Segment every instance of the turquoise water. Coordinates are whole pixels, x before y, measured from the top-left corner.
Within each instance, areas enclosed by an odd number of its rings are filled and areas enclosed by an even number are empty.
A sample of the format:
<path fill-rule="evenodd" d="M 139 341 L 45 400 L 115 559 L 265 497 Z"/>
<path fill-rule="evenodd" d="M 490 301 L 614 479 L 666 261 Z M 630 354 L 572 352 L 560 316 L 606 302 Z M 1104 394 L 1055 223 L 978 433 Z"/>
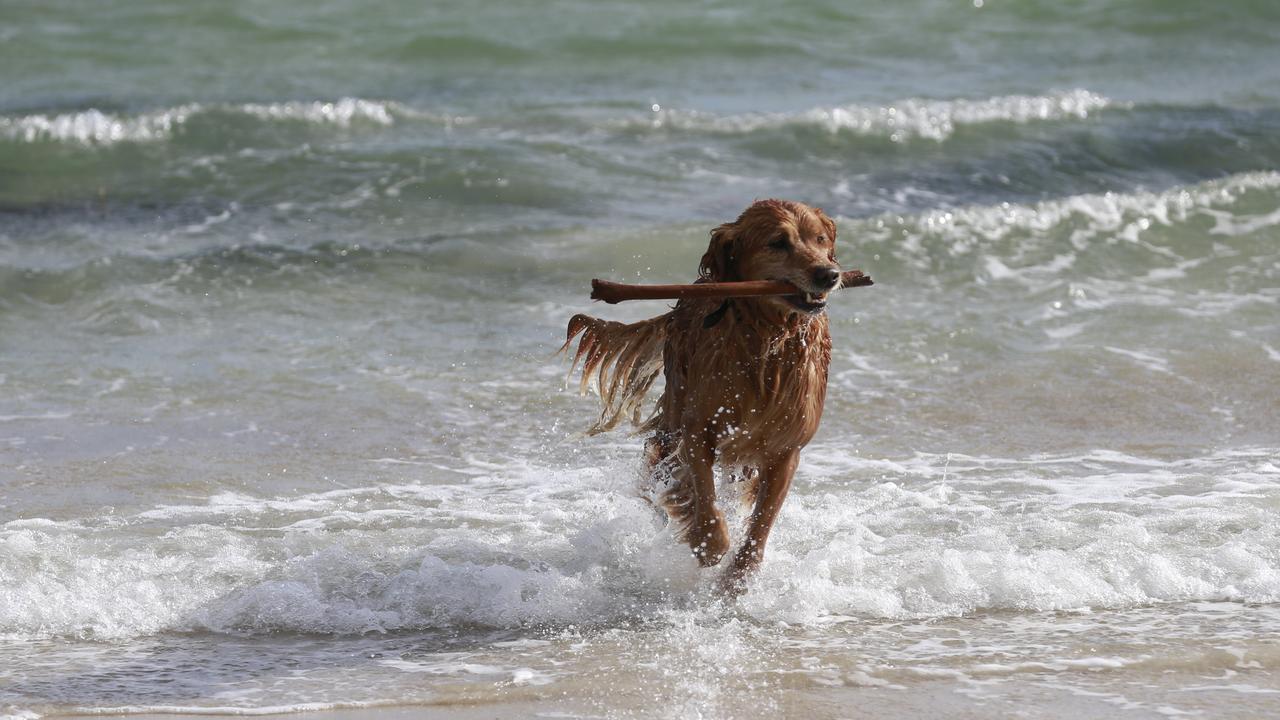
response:
<path fill-rule="evenodd" d="M 229 713 L 283 708 L 562 700 L 589 717 L 750 717 L 830 692 L 945 692 L 998 713 L 1023 692 L 1090 694 L 1137 718 L 1173 710 L 1258 715 L 1277 691 L 1280 561 L 1280 6 L 1269 2 L 900 3 L 873 9 L 834 4 L 367 3 L 5 3 L 0 6 L 0 707 L 11 713 L 212 708 Z M 565 362 L 552 355 L 573 312 L 630 320 L 662 311 L 660 303 L 595 307 L 585 298 L 590 277 L 676 283 L 693 277 L 710 228 L 770 195 L 820 205 L 840 223 L 840 259 L 878 282 L 834 299 L 831 398 L 762 572 L 739 604 L 727 609 L 636 491 L 639 438 L 581 438 L 596 406 L 564 389 Z"/>

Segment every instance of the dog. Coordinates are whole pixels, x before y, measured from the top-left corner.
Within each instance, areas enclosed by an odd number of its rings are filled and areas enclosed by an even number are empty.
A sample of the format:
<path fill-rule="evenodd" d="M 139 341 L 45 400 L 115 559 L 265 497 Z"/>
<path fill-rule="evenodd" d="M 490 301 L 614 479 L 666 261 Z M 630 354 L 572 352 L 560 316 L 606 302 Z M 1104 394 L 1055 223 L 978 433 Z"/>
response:
<path fill-rule="evenodd" d="M 627 325 L 578 314 L 569 320 L 563 352 L 581 335 L 569 374 L 582 365 L 582 391 L 595 379 L 604 409 L 588 434 L 608 431 L 627 419 L 650 436 L 645 444 L 648 478 L 665 486 L 660 501 L 702 567 L 716 566 L 729 551 L 731 542 L 724 516 L 716 504 L 715 465 L 746 484 L 745 498 L 752 505 L 745 539 L 720 581 L 721 589 L 735 595 L 744 589 L 746 579 L 761 564 L 769 534 L 791 485 L 801 451 L 818 429 L 824 406 L 831 346 L 825 302 L 842 277 L 835 257 L 836 225 L 822 210 L 797 202 L 770 199 L 754 202 L 734 221 L 714 228 L 698 269 L 698 282 L 781 279 L 803 291 L 796 295 L 722 299 L 683 299 L 663 315 Z M 666 386 L 648 418 L 644 417 L 645 398 L 661 372 Z"/>

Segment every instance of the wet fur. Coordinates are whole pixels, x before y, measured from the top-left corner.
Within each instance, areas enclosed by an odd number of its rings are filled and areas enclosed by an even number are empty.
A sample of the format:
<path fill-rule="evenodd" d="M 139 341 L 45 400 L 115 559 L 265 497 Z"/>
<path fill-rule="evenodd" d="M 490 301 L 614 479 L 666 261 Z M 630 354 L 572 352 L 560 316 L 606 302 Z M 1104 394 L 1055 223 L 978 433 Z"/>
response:
<path fill-rule="evenodd" d="M 669 313 L 628 325 L 577 314 L 570 320 L 564 350 L 581 334 L 573 364 L 582 366 L 582 389 L 596 382 L 602 399 L 602 414 L 589 433 L 604 432 L 627 420 L 653 435 L 646 442 L 647 462 L 652 480 L 666 484 L 662 504 L 703 566 L 716 565 L 729 550 L 729 533 L 716 502 L 712 467 L 718 465 L 748 484 L 744 495 L 753 506 L 746 540 L 734 557 L 724 581 L 726 591 L 740 591 L 744 577 L 762 560 L 765 543 L 792 480 L 799 452 L 815 434 L 823 411 L 831 347 L 826 312 L 803 312 L 779 297 L 681 300 Z M 835 224 L 820 210 L 795 202 L 768 200 L 753 204 L 734 222 L 715 227 L 699 268 L 699 282 L 767 279 L 788 280 L 803 290 L 817 292 L 814 269 L 835 267 Z M 661 371 L 666 385 L 651 414 L 644 418 L 644 398 Z M 786 238 L 786 249 L 779 249 L 780 238 Z"/>

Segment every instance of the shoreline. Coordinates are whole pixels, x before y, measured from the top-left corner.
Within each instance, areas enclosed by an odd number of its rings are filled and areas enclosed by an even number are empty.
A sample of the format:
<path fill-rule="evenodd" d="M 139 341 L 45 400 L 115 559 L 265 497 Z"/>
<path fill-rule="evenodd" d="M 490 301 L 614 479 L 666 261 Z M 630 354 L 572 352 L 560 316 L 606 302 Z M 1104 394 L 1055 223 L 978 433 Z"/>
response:
<path fill-rule="evenodd" d="M 816 720 L 859 717 L 914 719 L 945 717 L 954 720 L 976 720 L 995 717 L 1014 717 L 1050 720 L 1074 720 L 1085 717 L 1165 718 L 1189 713 L 1230 720 L 1268 716 L 1280 708 L 1280 678 L 1267 673 L 1270 688 L 1227 682 L 1207 686 L 1203 677 L 1178 677 L 1174 682 L 1154 685 L 1115 678 L 1110 690 L 1073 683 L 1054 683 L 1054 675 L 1003 679 L 998 682 L 934 680 L 908 686 L 782 688 L 769 702 L 737 705 L 731 697 L 701 705 L 687 701 L 663 706 L 623 695 L 610 703 L 581 697 L 534 698 L 492 702 L 452 700 L 437 704 L 393 704 L 323 709 L 304 706 L 254 709 L 215 708 L 138 708 L 140 712 L 66 712 L 39 716 L 63 718 L 126 717 L 136 720 L 204 719 L 212 716 L 303 717 L 313 720 L 404 720 L 427 717 L 443 720 L 481 720 L 517 718 L 573 718 L 577 719 L 694 717 L 727 718 L 801 717 Z"/>

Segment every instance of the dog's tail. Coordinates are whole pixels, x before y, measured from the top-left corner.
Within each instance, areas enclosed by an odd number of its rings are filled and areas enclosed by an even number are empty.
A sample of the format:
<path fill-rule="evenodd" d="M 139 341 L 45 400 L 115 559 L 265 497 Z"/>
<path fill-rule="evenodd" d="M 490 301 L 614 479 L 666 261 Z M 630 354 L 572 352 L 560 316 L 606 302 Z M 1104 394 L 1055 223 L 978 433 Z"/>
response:
<path fill-rule="evenodd" d="M 595 377 L 603 407 L 600 418 L 587 432 L 592 435 L 608 431 L 627 419 L 637 426 L 650 427 L 658 421 L 657 412 L 647 420 L 642 419 L 644 398 L 663 368 L 663 352 L 668 314 L 629 324 L 603 320 L 577 313 L 568 323 L 566 340 L 560 351 L 566 351 L 577 335 L 581 334 L 570 371 L 571 376 L 581 362 L 582 368 L 580 388 L 585 393 Z"/>

